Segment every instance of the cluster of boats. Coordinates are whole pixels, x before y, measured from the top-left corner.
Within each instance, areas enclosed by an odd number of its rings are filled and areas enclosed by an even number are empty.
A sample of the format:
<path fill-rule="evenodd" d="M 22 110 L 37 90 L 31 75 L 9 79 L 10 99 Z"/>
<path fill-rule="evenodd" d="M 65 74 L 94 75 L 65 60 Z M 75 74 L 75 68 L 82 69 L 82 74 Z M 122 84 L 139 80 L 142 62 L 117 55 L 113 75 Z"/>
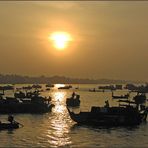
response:
<path fill-rule="evenodd" d="M 91 92 L 105 92 L 105 90 L 114 91 L 115 90 L 119 90 L 126 89 L 132 92 L 147 93 L 148 93 L 148 84 L 147 83 L 144 85 L 140 85 L 130 84 L 126 84 L 123 88 L 123 85 L 121 84 L 112 85 L 98 86 L 97 90 L 96 88 L 90 89 L 88 90 Z"/>
<path fill-rule="evenodd" d="M 24 92 L 20 91 L 14 93 L 14 97 L 12 97 L 4 96 L 4 90 L 0 95 L 0 114 L 9 114 L 24 113 L 39 114 L 49 112 L 51 111 L 52 107 L 54 107 L 54 104 L 51 103 L 51 97 L 45 97 L 38 95 L 40 94 L 39 91 L 35 90 L 37 91 L 31 92 L 32 91 L 26 92 L 28 91 Z M 11 115 L 10 117 L 9 115 L 8 120 L 11 123 L 0 122 L 0 130 L 7 129 L 14 129 L 19 128 L 21 124 L 15 121 Z"/>
<path fill-rule="evenodd" d="M 81 111 L 80 113 L 76 113 L 73 111 L 73 107 L 80 107 L 80 95 L 79 95 L 74 92 L 72 93 L 71 97 L 66 99 L 66 103 L 67 109 L 72 120 L 76 122 L 81 125 L 102 126 L 129 126 L 138 125 L 144 121 L 146 121 L 148 110 L 148 109 L 145 104 L 146 100 L 147 100 L 146 97 L 145 93 L 139 93 L 131 99 L 129 99 L 130 94 L 129 93 L 124 95 L 114 95 L 113 90 L 112 93 L 112 99 L 114 99 L 118 101 L 119 102 L 119 106 L 110 106 L 108 100 L 106 101 L 104 106 L 92 106 L 90 111 Z M 51 111 L 52 107 L 55 105 L 51 103 L 51 97 L 46 97 L 40 96 L 40 92 L 37 90 L 33 91 L 28 91 L 24 92 L 22 91 L 18 91 L 14 93 L 14 97 L 10 97 L 4 96 L 4 91 L 0 95 L 0 114 L 4 114 L 25 113 L 45 113 Z M 0 129 L 12 129 L 19 128 L 21 124 L 15 121 L 13 117 L 9 115 L 8 120 L 11 123 L 1 123 L 0 121 Z M 68 87 L 60 88 L 61 89 L 67 89 L 71 88 L 70 84 Z M 39 88 L 39 86 L 34 86 L 34 88 Z M 49 87 L 53 87 L 51 86 L 46 86 Z"/>
<path fill-rule="evenodd" d="M 132 84 L 127 84 L 125 87 L 125 89 L 127 89 L 133 92 L 147 93 L 148 93 L 148 84 L 146 83 L 145 85 L 141 85 L 139 86 Z"/>
<path fill-rule="evenodd" d="M 50 111 L 51 111 L 52 107 L 54 106 L 51 102 L 51 97 L 43 97 L 39 95 L 38 91 L 30 92 L 26 92 L 26 93 L 19 91 L 21 92 L 18 92 L 14 93 L 14 97 L 5 97 L 2 95 L 0 95 L 0 113 L 3 114 L 21 113 L 44 113 Z"/>

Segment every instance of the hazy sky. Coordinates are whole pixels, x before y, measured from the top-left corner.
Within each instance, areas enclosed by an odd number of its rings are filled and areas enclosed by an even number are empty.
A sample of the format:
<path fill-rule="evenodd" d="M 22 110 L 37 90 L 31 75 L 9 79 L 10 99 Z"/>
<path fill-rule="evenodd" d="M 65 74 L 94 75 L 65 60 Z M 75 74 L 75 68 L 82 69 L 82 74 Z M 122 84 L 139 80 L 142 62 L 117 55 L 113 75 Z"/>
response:
<path fill-rule="evenodd" d="M 108 78 L 115 79 L 138 80 L 143 80 L 148 81 L 148 66 L 147 68 L 148 60 L 148 1 L 130 1 L 132 2 L 124 1 L 104 1 L 106 2 L 96 1 L 91 2 L 87 1 L 65 1 L 57 2 L 51 1 L 47 2 L 33 1 L 28 2 L 18 1 L 7 2 L 1 1 L 0 4 L 0 73 L 5 74 L 17 74 L 35 76 L 43 75 L 47 76 L 60 75 L 78 78 Z M 54 31 L 64 31 L 70 33 L 73 39 L 65 50 L 59 51 L 54 48 L 51 41 L 49 41 L 48 36 Z"/>

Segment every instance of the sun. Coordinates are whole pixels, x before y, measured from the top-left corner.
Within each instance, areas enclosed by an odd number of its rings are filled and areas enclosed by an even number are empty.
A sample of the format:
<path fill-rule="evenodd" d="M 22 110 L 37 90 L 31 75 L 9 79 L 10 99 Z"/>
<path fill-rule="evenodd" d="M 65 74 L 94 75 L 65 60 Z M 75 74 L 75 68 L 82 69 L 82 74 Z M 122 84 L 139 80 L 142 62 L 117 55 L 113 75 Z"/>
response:
<path fill-rule="evenodd" d="M 68 45 L 68 44 L 72 39 L 71 35 L 69 33 L 65 32 L 53 32 L 49 37 L 49 38 L 53 43 L 54 47 L 59 50 L 61 50 L 65 49 Z"/>

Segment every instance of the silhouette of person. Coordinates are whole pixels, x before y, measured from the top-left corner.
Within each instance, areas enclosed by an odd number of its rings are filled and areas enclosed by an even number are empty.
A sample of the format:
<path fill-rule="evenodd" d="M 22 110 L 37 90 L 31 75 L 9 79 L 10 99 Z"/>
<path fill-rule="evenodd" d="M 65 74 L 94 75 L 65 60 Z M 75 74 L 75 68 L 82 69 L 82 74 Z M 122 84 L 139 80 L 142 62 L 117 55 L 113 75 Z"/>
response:
<path fill-rule="evenodd" d="M 105 101 L 105 107 L 109 107 L 109 101 L 107 101 L 109 100 Z"/>
<path fill-rule="evenodd" d="M 12 124 L 14 120 L 14 117 L 11 115 L 8 116 L 8 121 Z"/>
<path fill-rule="evenodd" d="M 72 93 L 72 98 L 74 98 L 75 94 L 75 92 Z"/>

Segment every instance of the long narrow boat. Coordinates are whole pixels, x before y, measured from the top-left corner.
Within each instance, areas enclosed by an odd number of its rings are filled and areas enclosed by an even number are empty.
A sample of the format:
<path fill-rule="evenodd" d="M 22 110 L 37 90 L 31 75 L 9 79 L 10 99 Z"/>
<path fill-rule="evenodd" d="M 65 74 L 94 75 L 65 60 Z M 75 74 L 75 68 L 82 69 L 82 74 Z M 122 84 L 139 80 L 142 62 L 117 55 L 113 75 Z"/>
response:
<path fill-rule="evenodd" d="M 129 94 L 121 95 L 114 95 L 112 91 L 112 99 L 128 99 L 129 98 Z"/>
<path fill-rule="evenodd" d="M 81 112 L 78 114 L 72 112 L 68 109 L 71 119 L 78 123 L 79 124 L 89 125 L 100 126 L 124 126 L 139 125 L 142 121 L 146 121 L 147 113 L 147 111 L 143 111 L 142 113 L 138 112 L 136 109 L 129 106 L 130 107 L 111 107 L 107 108 L 103 107 L 92 107 L 91 111 L 89 112 Z"/>
<path fill-rule="evenodd" d="M 114 107 L 109 107 L 109 103 L 108 105 L 106 100 L 106 106 L 102 107 L 96 107 L 94 106 L 92 107 L 90 112 L 81 112 L 77 114 L 72 111 L 71 112 L 69 108 L 67 108 L 71 119 L 79 124 L 85 125 L 100 126 L 129 126 L 138 125 L 144 121 L 146 121 L 148 110 L 148 109 L 146 106 L 138 104 L 134 101 L 124 100 L 120 100 L 120 102 L 123 102 L 127 104 L 120 104 L 120 106 Z"/>
<path fill-rule="evenodd" d="M 51 98 L 46 98 L 39 96 L 34 96 L 30 98 L 24 98 L 18 99 L 20 98 L 11 97 L 1 98 L 0 101 L 0 114 L 4 114 L 19 113 L 34 113 L 34 114 L 50 112 L 53 106 L 54 106 L 51 102 Z"/>

